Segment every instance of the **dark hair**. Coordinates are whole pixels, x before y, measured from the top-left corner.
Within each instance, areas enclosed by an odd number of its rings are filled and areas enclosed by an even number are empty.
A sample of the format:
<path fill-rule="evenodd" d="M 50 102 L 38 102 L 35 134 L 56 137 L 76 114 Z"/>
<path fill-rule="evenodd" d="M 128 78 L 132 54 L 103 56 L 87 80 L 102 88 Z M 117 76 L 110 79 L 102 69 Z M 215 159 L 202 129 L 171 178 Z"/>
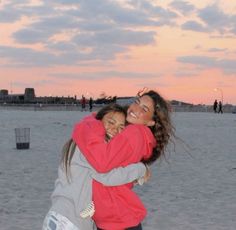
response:
<path fill-rule="evenodd" d="M 69 168 L 71 164 L 72 159 L 76 148 L 76 144 L 72 138 L 70 138 L 64 145 L 62 151 L 62 156 L 61 161 L 62 165 L 64 168 L 67 176 L 68 176 Z M 108 105 L 107 105 L 100 109 L 97 113 L 95 117 L 98 120 L 102 120 L 105 115 L 111 112 L 115 112 L 124 114 L 126 117 L 127 110 L 123 107 L 120 105 L 113 103 Z"/>
<path fill-rule="evenodd" d="M 98 111 L 95 117 L 98 120 L 102 120 L 105 115 L 111 112 L 115 112 L 122 113 L 126 116 L 127 110 L 123 107 L 121 105 L 112 103 L 113 104 L 110 104 L 104 107 Z"/>
<path fill-rule="evenodd" d="M 170 119 L 171 108 L 168 102 L 158 93 L 155 91 L 151 90 L 147 92 L 146 92 L 141 95 L 139 95 L 140 97 L 145 96 L 145 95 L 150 97 L 153 101 L 154 109 L 153 120 L 155 121 L 155 125 L 149 127 L 151 130 L 157 142 L 156 146 L 153 150 L 151 157 L 142 161 L 144 163 L 150 164 L 157 160 L 160 157 L 165 154 L 165 149 L 171 137 L 175 137 L 175 129 L 172 124 L 171 117 Z"/>

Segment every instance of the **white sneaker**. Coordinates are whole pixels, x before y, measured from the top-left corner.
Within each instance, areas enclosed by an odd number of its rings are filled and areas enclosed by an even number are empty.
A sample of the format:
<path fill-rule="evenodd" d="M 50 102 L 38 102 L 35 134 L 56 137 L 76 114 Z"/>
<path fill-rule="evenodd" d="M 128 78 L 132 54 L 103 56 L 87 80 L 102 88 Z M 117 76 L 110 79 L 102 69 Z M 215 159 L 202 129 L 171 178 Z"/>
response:
<path fill-rule="evenodd" d="M 81 213 L 80 211 L 80 215 L 82 218 L 91 217 L 93 216 L 95 211 L 94 204 L 92 201 Z"/>

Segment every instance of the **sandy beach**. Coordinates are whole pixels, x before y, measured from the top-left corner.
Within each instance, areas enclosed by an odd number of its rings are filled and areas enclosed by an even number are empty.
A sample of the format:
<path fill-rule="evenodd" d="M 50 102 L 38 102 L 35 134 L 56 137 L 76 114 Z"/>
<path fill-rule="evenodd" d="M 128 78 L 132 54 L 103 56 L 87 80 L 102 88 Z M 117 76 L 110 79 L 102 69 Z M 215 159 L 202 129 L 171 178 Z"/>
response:
<path fill-rule="evenodd" d="M 142 199 L 148 210 L 148 215 L 143 223 L 143 230 L 236 230 L 236 114 L 190 113 L 179 112 L 173 114 L 173 119 L 176 129 L 176 135 L 191 147 L 187 153 L 180 141 L 176 143 L 176 151 L 170 146 L 170 152 L 167 156 L 167 160 L 155 163 L 152 167 L 153 176 L 150 182 L 135 189 Z M 35 229 L 40 230 L 44 217 L 50 206 L 50 197 L 57 174 L 57 169 L 60 159 L 62 146 L 69 137 L 74 123 L 90 112 L 70 111 L 28 111 L 6 110 L 0 109 L 0 116 L 0 230 L 30 230 Z M 30 127 L 30 150 L 16 150 L 14 128 Z"/>

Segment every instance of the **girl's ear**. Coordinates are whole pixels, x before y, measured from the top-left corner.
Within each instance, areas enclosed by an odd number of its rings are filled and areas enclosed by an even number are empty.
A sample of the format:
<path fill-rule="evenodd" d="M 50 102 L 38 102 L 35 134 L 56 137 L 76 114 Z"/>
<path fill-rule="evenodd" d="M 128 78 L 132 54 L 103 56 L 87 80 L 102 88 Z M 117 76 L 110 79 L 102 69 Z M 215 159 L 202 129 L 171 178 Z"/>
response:
<path fill-rule="evenodd" d="M 146 125 L 151 127 L 152 125 L 153 127 L 155 125 L 155 121 L 151 120 L 149 121 L 148 121 Z"/>

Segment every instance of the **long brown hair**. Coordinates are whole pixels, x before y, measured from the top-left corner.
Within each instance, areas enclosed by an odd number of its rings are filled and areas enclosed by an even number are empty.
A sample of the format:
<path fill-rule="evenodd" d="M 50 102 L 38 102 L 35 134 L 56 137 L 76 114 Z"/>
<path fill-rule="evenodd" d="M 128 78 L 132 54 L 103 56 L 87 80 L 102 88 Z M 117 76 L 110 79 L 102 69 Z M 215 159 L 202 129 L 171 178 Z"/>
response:
<path fill-rule="evenodd" d="M 163 155 L 165 154 L 165 150 L 167 145 L 172 137 L 175 137 L 175 129 L 172 124 L 171 117 L 170 119 L 171 109 L 170 105 L 160 94 L 153 90 L 149 90 L 151 91 L 146 92 L 141 95 L 138 95 L 141 97 L 146 95 L 152 98 L 154 107 L 154 111 L 153 120 L 155 121 L 155 125 L 149 127 L 151 130 L 157 142 L 156 146 L 153 150 L 152 154 L 150 158 L 142 161 L 144 163 L 151 164 Z"/>
<path fill-rule="evenodd" d="M 65 171 L 68 179 L 69 170 L 73 156 L 75 152 L 76 147 L 76 143 L 74 142 L 72 138 L 70 138 L 64 145 L 62 149 L 62 154 L 61 163 Z M 115 112 L 124 114 L 126 117 L 126 109 L 120 105 L 116 104 L 113 103 L 105 106 L 98 111 L 95 117 L 98 120 L 102 120 L 105 115 L 111 112 Z"/>

